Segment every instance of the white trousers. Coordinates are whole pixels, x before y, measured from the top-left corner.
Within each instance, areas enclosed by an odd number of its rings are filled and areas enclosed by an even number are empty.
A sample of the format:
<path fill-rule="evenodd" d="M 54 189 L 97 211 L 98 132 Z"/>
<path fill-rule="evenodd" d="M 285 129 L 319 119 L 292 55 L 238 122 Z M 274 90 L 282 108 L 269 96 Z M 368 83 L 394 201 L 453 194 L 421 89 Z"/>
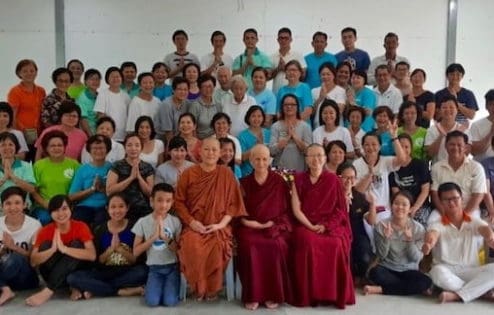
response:
<path fill-rule="evenodd" d="M 458 294 L 464 302 L 469 302 L 481 296 L 494 288 L 494 264 L 487 264 L 482 266 L 474 267 L 452 266 L 444 264 L 440 264 L 432 267 L 429 274 L 434 284 L 439 287 L 445 290 L 454 292 Z"/>

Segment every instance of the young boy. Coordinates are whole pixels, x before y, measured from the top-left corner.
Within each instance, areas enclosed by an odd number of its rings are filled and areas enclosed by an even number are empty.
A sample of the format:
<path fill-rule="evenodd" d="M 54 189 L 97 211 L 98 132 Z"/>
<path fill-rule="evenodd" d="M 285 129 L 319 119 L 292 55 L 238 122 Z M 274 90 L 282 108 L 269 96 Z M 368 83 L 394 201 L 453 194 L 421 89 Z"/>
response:
<path fill-rule="evenodd" d="M 145 217 L 139 219 L 132 229 L 132 231 L 135 235 L 133 250 L 136 257 L 146 251 L 149 271 L 145 292 L 145 300 L 147 305 L 152 306 L 162 305 L 167 306 L 175 306 L 179 301 L 180 273 L 179 266 L 176 254 L 178 238 L 181 231 L 181 224 L 178 218 L 168 213 L 174 201 L 173 195 L 175 191 L 171 185 L 165 183 L 161 183 L 154 186 L 151 193 L 150 202 L 153 212 Z"/>
<path fill-rule="evenodd" d="M 42 225 L 36 220 L 24 214 L 26 194 L 20 187 L 13 186 L 4 190 L 1 195 L 1 201 L 5 216 L 0 217 L 0 288 L 1 292 L 0 297 L 0 306 L 15 296 L 13 290 L 20 290 L 33 289 L 38 287 L 38 278 L 35 269 L 30 265 L 29 258 L 32 246 L 34 236 Z"/>

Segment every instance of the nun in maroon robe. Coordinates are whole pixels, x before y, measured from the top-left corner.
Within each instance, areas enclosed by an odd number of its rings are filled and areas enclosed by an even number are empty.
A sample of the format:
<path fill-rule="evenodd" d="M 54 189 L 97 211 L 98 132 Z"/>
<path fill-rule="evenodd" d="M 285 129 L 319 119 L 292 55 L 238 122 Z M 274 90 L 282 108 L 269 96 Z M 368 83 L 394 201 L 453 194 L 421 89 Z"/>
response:
<path fill-rule="evenodd" d="M 294 297 L 294 306 L 313 306 L 319 304 L 333 304 L 342 310 L 346 305 L 355 304 L 355 296 L 350 265 L 350 252 L 352 236 L 344 193 L 337 176 L 323 169 L 326 161 L 323 146 L 312 144 L 307 148 L 306 159 L 309 171 L 295 175 L 295 189 L 292 193 L 292 205 L 294 214 L 299 223 L 293 227 L 293 242 L 292 253 L 293 257 Z"/>
<path fill-rule="evenodd" d="M 242 286 L 242 300 L 246 308 L 253 310 L 263 303 L 269 308 L 275 308 L 280 304 L 291 300 L 291 291 L 288 262 L 289 256 L 289 248 L 288 241 L 291 230 L 291 212 L 289 186 L 279 174 L 269 170 L 269 149 L 263 145 L 257 145 L 251 150 L 250 161 L 254 168 L 254 172 L 240 181 L 244 196 L 244 202 L 248 215 L 242 219 L 236 231 L 236 236 L 238 244 L 238 271 Z"/>

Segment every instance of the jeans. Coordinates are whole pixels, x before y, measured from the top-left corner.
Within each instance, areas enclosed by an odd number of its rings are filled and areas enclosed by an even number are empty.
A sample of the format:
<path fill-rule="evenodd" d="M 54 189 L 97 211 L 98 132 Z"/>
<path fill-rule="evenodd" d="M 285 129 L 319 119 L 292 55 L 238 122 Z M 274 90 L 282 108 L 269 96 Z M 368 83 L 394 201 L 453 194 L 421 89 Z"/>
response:
<path fill-rule="evenodd" d="M 143 286 L 145 284 L 148 273 L 148 267 L 145 265 L 136 265 L 132 266 L 111 267 L 89 270 L 79 270 L 72 273 L 67 277 L 67 281 L 68 285 L 81 291 L 86 291 L 91 293 L 96 296 L 112 296 L 116 295 L 119 289 L 124 288 Z"/>
<path fill-rule="evenodd" d="M 107 213 L 105 207 L 98 207 L 80 206 L 76 206 L 74 210 L 73 219 L 82 221 L 86 223 L 90 226 L 94 225 L 95 226 L 105 223 L 107 220 Z"/>
<path fill-rule="evenodd" d="M 35 269 L 31 267 L 28 258 L 17 253 L 6 253 L 1 257 L 0 268 L 0 287 L 7 286 L 14 290 L 24 290 L 37 288 L 39 284 L 39 280 Z"/>
<path fill-rule="evenodd" d="M 388 295 L 410 295 L 421 294 L 432 286 L 432 281 L 428 276 L 417 270 L 408 270 L 401 272 L 395 271 L 379 265 L 369 270 L 369 278 L 373 283 L 382 287 L 383 294 Z"/>
<path fill-rule="evenodd" d="M 145 301 L 147 305 L 152 306 L 164 305 L 167 306 L 174 306 L 178 304 L 179 300 L 180 274 L 178 262 L 173 264 L 161 265 L 153 265 L 149 266 L 149 270 L 145 292 Z"/>
<path fill-rule="evenodd" d="M 44 226 L 51 222 L 52 220 L 50 213 L 45 209 L 40 207 L 37 207 L 32 210 L 31 216 L 39 220 L 42 225 Z"/>

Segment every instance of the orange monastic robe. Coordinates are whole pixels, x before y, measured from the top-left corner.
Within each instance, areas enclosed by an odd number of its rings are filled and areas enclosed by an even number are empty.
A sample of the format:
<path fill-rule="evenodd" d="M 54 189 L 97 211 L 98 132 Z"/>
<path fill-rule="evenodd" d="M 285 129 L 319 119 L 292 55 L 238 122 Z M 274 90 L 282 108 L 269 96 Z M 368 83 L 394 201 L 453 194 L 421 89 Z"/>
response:
<path fill-rule="evenodd" d="M 222 288 L 224 271 L 232 256 L 232 233 L 230 225 L 221 230 L 206 234 L 201 234 L 192 230 L 188 225 L 194 220 L 199 220 L 204 226 L 219 223 L 226 214 L 234 217 L 246 215 L 240 188 L 231 170 L 227 167 L 218 165 L 215 170 L 208 172 L 204 171 L 199 164 L 186 169 L 180 177 L 177 185 L 175 205 L 178 214 L 184 225 L 180 239 L 178 253 L 182 271 L 191 287 L 197 294 L 202 295 L 206 294 L 211 296 L 217 294 Z M 201 283 L 206 282 L 206 288 L 197 287 Z"/>

